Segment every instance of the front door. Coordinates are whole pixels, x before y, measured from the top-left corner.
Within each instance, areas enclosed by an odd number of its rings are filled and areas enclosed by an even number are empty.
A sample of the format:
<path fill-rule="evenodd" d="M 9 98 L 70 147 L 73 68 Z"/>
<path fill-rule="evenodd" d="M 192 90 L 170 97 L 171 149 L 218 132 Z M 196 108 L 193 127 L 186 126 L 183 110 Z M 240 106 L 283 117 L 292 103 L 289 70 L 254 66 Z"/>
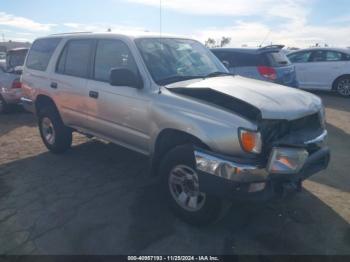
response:
<path fill-rule="evenodd" d="M 93 73 L 93 79 L 88 81 L 87 88 L 89 91 L 98 90 L 97 107 L 97 116 L 90 119 L 95 133 L 112 141 L 119 144 L 140 152 L 147 154 L 150 136 L 149 97 L 146 89 L 139 89 L 123 86 L 111 86 L 109 83 L 110 72 L 112 68 L 126 68 L 138 74 L 137 66 L 128 46 L 123 41 L 115 39 L 99 39 L 97 43 Z"/>

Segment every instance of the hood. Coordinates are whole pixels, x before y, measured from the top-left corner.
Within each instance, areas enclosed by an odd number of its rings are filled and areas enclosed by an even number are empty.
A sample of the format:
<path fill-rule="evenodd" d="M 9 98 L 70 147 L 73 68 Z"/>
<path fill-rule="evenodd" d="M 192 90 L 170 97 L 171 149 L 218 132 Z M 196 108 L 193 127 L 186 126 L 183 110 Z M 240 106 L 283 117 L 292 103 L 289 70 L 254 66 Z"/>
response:
<path fill-rule="evenodd" d="M 197 93 L 199 99 L 203 100 L 203 90 L 211 91 L 205 100 L 210 103 L 214 93 L 221 96 L 227 105 L 227 98 L 231 98 L 231 104 L 236 103 L 235 110 L 244 115 L 248 104 L 252 112 L 260 111 L 262 119 L 274 119 L 295 120 L 315 113 L 321 110 L 322 106 L 322 102 L 320 98 L 312 94 L 300 90 L 279 85 L 267 82 L 250 79 L 238 76 L 224 76 L 222 77 L 216 77 L 200 80 L 199 79 L 175 83 L 166 87 L 171 91 L 196 98 Z M 217 98 L 214 104 L 222 106 Z M 239 112 L 240 108 L 242 108 L 242 112 Z"/>

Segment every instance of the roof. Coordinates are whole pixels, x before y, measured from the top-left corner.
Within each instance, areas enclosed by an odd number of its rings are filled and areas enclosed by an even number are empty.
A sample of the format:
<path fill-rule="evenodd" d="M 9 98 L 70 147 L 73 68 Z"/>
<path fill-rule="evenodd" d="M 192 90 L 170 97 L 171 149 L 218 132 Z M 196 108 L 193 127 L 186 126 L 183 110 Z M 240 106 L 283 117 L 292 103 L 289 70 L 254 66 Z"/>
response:
<path fill-rule="evenodd" d="M 336 51 L 350 54 L 350 49 L 346 48 L 340 48 L 324 47 L 314 47 L 312 48 L 302 49 L 294 51 L 290 53 L 289 54 L 289 55 L 294 53 L 308 51 Z"/>
<path fill-rule="evenodd" d="M 11 52 L 22 51 L 27 51 L 30 49 L 28 48 L 13 48 L 15 49 L 8 50 L 7 53 Z"/>
<path fill-rule="evenodd" d="M 67 37 L 67 38 L 92 37 L 96 36 L 101 37 L 109 37 L 113 36 L 120 37 L 128 37 L 133 39 L 140 38 L 161 38 L 159 37 L 166 38 L 179 38 L 188 39 L 188 37 L 180 36 L 178 35 L 162 34 L 161 37 L 159 33 L 151 32 L 133 31 L 129 31 L 125 32 L 121 31 L 122 32 L 104 32 L 100 33 L 96 32 L 76 32 L 66 33 L 56 34 L 50 35 L 46 37 L 41 37 L 44 38 Z"/>
<path fill-rule="evenodd" d="M 283 50 L 281 49 L 285 46 L 281 45 L 271 45 L 273 46 L 268 46 L 260 48 L 261 47 L 253 48 L 216 48 L 210 49 L 215 52 L 216 51 L 237 52 L 246 53 L 256 54 L 257 53 L 264 53 L 272 51 L 276 51 Z"/>

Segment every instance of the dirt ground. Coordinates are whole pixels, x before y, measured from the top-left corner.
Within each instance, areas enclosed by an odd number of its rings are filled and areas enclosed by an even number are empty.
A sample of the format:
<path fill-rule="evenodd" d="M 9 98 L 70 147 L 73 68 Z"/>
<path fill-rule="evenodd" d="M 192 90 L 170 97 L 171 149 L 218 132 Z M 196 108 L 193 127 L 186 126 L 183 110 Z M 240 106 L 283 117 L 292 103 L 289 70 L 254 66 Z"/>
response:
<path fill-rule="evenodd" d="M 306 190 L 292 199 L 265 204 L 245 205 L 237 203 L 233 206 L 226 217 L 217 224 L 204 228 L 195 228 L 187 225 L 175 218 L 168 209 L 159 193 L 158 184 L 147 176 L 147 159 L 140 155 L 114 145 L 97 140 L 89 140 L 79 135 L 74 136 L 74 148 L 64 155 L 56 156 L 47 152 L 40 139 L 34 117 L 28 113 L 16 112 L 6 115 L 0 115 L 0 254 L 213 254 L 350 254 L 350 100 L 327 94 L 319 94 L 323 99 L 327 107 L 328 128 L 330 133 L 329 142 L 332 152 L 332 159 L 329 169 L 315 176 L 304 184 Z"/>

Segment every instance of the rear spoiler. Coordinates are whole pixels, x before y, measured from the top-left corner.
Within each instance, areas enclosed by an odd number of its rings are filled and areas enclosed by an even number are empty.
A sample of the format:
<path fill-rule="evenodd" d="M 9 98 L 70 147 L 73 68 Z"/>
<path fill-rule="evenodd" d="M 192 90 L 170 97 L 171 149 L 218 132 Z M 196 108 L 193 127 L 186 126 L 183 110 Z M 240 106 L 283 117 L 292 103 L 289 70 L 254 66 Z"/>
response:
<path fill-rule="evenodd" d="M 282 49 L 286 46 L 284 45 L 268 45 L 270 46 L 266 46 L 258 49 L 258 51 L 265 51 L 280 50 Z"/>

